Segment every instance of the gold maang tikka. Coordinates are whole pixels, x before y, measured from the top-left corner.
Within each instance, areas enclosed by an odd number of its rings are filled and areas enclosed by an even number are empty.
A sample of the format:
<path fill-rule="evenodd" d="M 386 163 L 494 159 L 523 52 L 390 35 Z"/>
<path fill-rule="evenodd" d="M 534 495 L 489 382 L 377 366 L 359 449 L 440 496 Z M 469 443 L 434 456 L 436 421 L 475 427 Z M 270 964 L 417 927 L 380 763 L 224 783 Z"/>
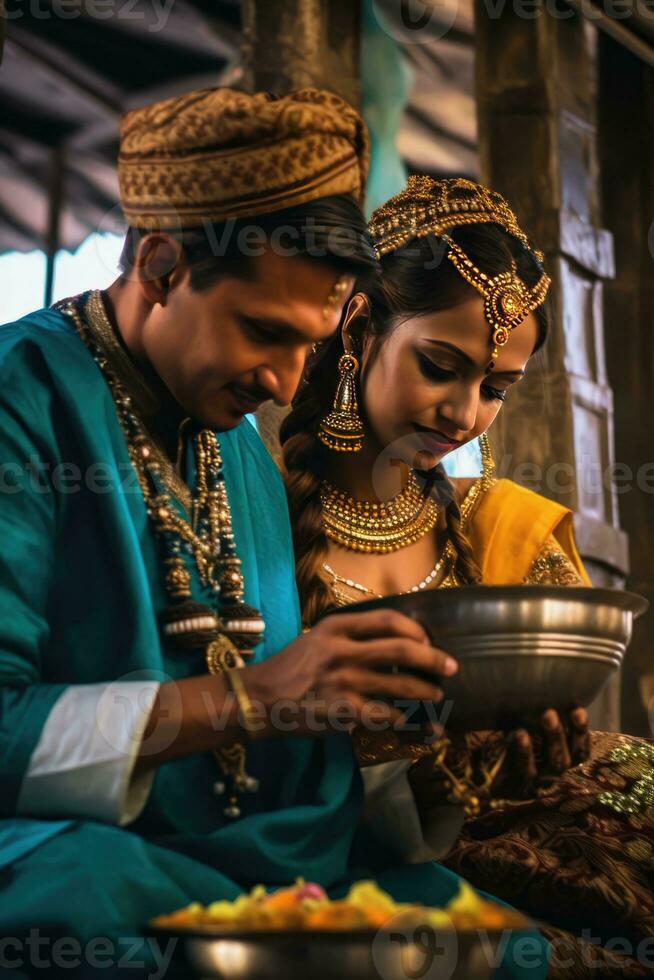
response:
<path fill-rule="evenodd" d="M 405 245 L 413 239 L 433 234 L 448 244 L 447 256 L 462 277 L 484 297 L 484 313 L 491 330 L 492 351 L 490 368 L 494 365 L 500 350 L 508 341 L 511 331 L 544 302 L 551 283 L 550 277 L 543 271 L 539 281 L 532 287 L 528 287 L 519 276 L 514 260 L 509 271 L 491 277 L 479 269 L 448 233 L 453 228 L 469 224 L 495 223 L 519 241 L 539 265 L 544 261 L 542 253 L 534 249 L 519 225 L 516 216 L 502 195 L 481 185 L 463 178 L 434 179 L 426 176 L 409 176 L 406 189 L 374 212 L 368 225 L 378 258 Z"/>
<path fill-rule="evenodd" d="M 338 452 L 358 452 L 362 449 L 364 434 L 364 425 L 359 412 L 356 388 L 356 378 L 359 368 L 359 362 L 353 354 L 344 353 L 339 360 L 339 379 L 332 410 L 321 422 L 317 434 L 322 443 L 332 450 Z"/>

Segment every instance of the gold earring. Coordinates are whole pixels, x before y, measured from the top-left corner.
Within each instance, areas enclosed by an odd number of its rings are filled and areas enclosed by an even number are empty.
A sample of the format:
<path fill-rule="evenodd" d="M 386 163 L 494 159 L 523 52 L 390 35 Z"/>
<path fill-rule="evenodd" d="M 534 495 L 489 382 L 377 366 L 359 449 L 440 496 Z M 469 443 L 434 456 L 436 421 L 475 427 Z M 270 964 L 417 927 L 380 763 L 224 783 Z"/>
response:
<path fill-rule="evenodd" d="M 488 437 L 486 431 L 479 436 L 478 440 L 480 448 L 482 463 L 482 478 L 485 484 L 489 484 L 493 482 L 495 478 L 495 465 Z"/>
<path fill-rule="evenodd" d="M 318 432 L 318 438 L 329 448 L 337 452 L 359 452 L 363 446 L 364 431 L 363 423 L 359 414 L 356 390 L 356 377 L 359 367 L 359 362 L 355 356 L 347 353 L 341 356 L 339 363 L 339 380 L 332 410 L 321 422 Z"/>

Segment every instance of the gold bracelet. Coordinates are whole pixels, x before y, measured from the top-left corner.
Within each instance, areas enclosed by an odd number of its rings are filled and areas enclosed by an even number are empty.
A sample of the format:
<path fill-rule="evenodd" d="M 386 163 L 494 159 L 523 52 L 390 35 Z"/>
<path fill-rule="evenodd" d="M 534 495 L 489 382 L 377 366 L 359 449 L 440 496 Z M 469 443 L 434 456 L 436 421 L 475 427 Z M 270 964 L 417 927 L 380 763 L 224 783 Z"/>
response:
<path fill-rule="evenodd" d="M 241 723 L 250 741 L 252 742 L 259 729 L 255 726 L 258 720 L 257 712 L 253 705 L 245 688 L 241 674 L 242 668 L 225 668 L 224 674 L 230 687 L 236 698 Z"/>
<path fill-rule="evenodd" d="M 491 809 L 499 809 L 510 801 L 492 797 L 493 783 L 501 770 L 507 755 L 507 750 L 503 749 L 494 764 L 489 768 L 482 764 L 482 783 L 477 783 L 473 778 L 470 763 L 466 764 L 466 771 L 463 776 L 456 775 L 448 766 L 445 760 L 451 744 L 447 737 L 442 737 L 437 744 L 433 768 L 441 771 L 446 778 L 444 785 L 449 791 L 448 798 L 450 802 L 460 804 L 463 808 L 466 819 L 474 819 Z"/>

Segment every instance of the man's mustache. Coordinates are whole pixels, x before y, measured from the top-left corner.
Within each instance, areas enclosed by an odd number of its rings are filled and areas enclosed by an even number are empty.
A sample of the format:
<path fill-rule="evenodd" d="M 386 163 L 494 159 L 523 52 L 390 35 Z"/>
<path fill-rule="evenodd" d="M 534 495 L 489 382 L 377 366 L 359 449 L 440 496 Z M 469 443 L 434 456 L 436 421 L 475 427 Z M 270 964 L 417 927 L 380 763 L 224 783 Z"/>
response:
<path fill-rule="evenodd" d="M 272 396 L 271 392 L 264 388 L 259 386 L 255 387 L 250 387 L 234 382 L 225 386 L 244 400 L 256 402 L 262 402 L 270 400 Z"/>

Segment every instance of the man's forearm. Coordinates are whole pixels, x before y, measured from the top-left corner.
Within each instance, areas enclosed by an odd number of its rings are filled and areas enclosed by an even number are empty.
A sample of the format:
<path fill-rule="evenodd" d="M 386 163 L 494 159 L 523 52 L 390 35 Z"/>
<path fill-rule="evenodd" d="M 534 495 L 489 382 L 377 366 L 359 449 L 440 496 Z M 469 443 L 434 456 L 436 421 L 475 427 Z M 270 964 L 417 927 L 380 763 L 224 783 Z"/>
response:
<path fill-rule="evenodd" d="M 219 675 L 203 675 L 163 684 L 159 688 L 141 744 L 133 775 L 138 775 L 171 760 L 232 745 L 242 739 L 244 735 L 239 719 L 236 700 L 225 679 Z"/>

